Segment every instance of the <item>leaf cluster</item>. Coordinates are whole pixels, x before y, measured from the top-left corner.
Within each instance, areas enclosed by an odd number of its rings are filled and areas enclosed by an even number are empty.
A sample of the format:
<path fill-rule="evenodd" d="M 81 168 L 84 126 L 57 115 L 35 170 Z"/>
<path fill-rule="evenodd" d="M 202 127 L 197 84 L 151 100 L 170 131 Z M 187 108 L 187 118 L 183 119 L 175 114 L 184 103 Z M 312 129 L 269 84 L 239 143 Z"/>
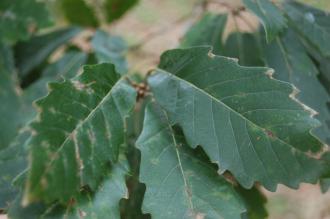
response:
<path fill-rule="evenodd" d="M 327 146 L 330 142 L 330 42 L 330 21 L 328 13 L 295 1 L 284 1 L 279 4 L 266 0 L 243 0 L 244 6 L 230 9 L 227 14 L 205 13 L 187 32 L 178 48 L 164 52 L 157 67 L 143 77 L 139 74 L 129 74 L 129 67 L 126 57 L 129 48 L 121 37 L 112 35 L 99 28 L 93 31 L 92 37 L 87 39 L 88 49 L 83 49 L 72 42 L 88 27 L 98 28 L 103 19 L 109 23 L 118 19 L 138 1 L 134 0 L 121 1 L 110 0 L 90 2 L 82 0 L 59 0 L 57 8 L 71 25 L 62 29 L 50 30 L 40 34 L 37 30 L 51 25 L 46 4 L 35 0 L 5 1 L 0 2 L 0 128 L 0 210 L 11 218 L 169 218 L 240 218 L 259 219 L 267 217 L 266 200 L 260 188 L 275 191 L 280 183 L 296 190 L 301 183 L 320 183 L 325 193 L 330 185 L 330 160 Z M 224 38 L 228 17 L 246 22 L 243 12 L 249 11 L 258 17 L 263 28 L 241 33 L 239 26 L 228 37 Z M 63 50 L 58 58 L 54 58 L 59 49 Z"/>

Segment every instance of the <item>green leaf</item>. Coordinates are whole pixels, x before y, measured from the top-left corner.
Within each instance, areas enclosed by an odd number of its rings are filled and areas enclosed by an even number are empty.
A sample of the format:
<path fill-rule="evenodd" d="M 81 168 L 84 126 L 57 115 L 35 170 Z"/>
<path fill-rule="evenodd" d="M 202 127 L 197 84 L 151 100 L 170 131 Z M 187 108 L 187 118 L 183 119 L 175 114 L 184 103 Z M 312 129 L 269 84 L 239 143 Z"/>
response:
<path fill-rule="evenodd" d="M 41 78 L 35 82 L 25 89 L 23 94 L 23 98 L 26 103 L 31 105 L 33 101 L 34 101 L 48 94 L 47 83 L 54 81 L 59 81 L 62 79 L 69 79 L 77 75 L 82 66 L 84 65 L 87 59 L 87 55 L 85 53 L 81 52 L 72 51 L 67 53 L 56 62 L 47 66 L 42 72 Z"/>
<path fill-rule="evenodd" d="M 293 188 L 297 188 L 300 182 L 316 183 L 321 171 L 321 163 L 301 151 L 319 151 L 323 144 L 310 134 L 310 130 L 320 124 L 317 120 L 311 117 L 311 113 L 292 98 L 295 91 L 290 84 L 272 79 L 270 69 L 264 68 L 241 67 L 231 59 L 211 54 L 208 47 L 201 47 L 184 50 L 173 50 L 165 53 L 162 57 L 160 67 L 148 80 L 152 91 L 158 103 L 168 112 L 172 122 L 179 125 L 183 130 L 189 145 L 194 148 L 198 145 L 202 146 L 212 161 L 218 164 L 220 173 L 229 170 L 243 187 L 250 188 L 257 181 L 273 192 L 279 182 Z"/>
<path fill-rule="evenodd" d="M 248 211 L 242 216 L 242 219 L 263 219 L 267 218 L 268 215 L 265 204 L 266 204 L 267 200 L 266 198 L 258 188 L 254 187 L 253 188 L 248 190 L 241 187 L 237 187 L 236 190 L 238 193 L 243 199 Z"/>
<path fill-rule="evenodd" d="M 320 183 L 321 191 L 324 193 L 328 191 L 330 187 L 330 152 L 328 151 L 323 154 L 322 155 L 321 159 L 324 163 L 326 168 L 324 170 L 322 177 L 320 179 Z"/>
<path fill-rule="evenodd" d="M 330 95 L 330 57 L 327 57 L 325 56 L 321 53 L 316 48 L 312 46 L 304 39 L 300 38 L 301 43 L 303 44 L 305 48 L 308 52 L 309 56 L 311 57 L 315 64 L 318 68 L 320 74 L 318 75 L 319 77 L 320 82 L 324 85 L 325 88 L 328 92 Z M 329 126 L 330 128 L 330 124 L 329 122 Z"/>
<path fill-rule="evenodd" d="M 0 126 L 2 131 L 0 133 L 0 209 L 6 209 L 8 205 L 14 198 L 17 192 L 17 189 L 13 187 L 12 182 L 17 175 L 26 168 L 26 162 L 25 157 L 26 151 L 23 146 L 25 141 L 29 135 L 23 131 L 19 131 L 33 115 L 31 111 L 32 106 L 26 105 L 23 97 L 21 88 L 18 86 L 14 68 L 12 53 L 9 47 L 0 44 L 0 103 L 1 101 L 0 111 L 1 115 L 0 120 Z"/>
<path fill-rule="evenodd" d="M 16 135 L 18 131 L 21 127 L 24 119 L 22 112 L 23 105 L 21 99 L 21 90 L 17 83 L 17 79 L 14 70 L 12 52 L 9 47 L 0 44 L 0 102 L 2 103 L 0 106 L 0 115 L 1 113 L 0 122 L 0 126 L 2 129 L 0 133 L 0 150 L 8 146 L 11 141 Z"/>
<path fill-rule="evenodd" d="M 268 44 L 264 41 L 263 44 L 263 52 L 266 65 L 274 69 L 275 71 L 274 78 L 292 83 L 294 85 L 300 90 L 296 97 L 301 101 L 316 110 L 318 114 L 314 117 L 321 121 L 322 125 L 313 130 L 313 133 L 325 142 L 330 144 L 330 129 L 325 122 L 330 121 L 330 113 L 327 108 L 327 104 L 330 100 L 330 96 L 317 78 L 319 73 L 316 67 L 303 46 L 299 41 L 299 38 L 291 31 L 287 31 L 286 33 L 276 38 L 272 43 Z"/>
<path fill-rule="evenodd" d="M 86 0 L 59 0 L 60 7 L 66 20 L 71 23 L 77 25 L 91 27 L 97 27 L 99 26 L 99 22 L 97 17 L 94 12 L 92 7 L 89 6 L 85 1 Z"/>
<path fill-rule="evenodd" d="M 30 169 L 26 186 L 25 201 L 43 200 L 47 202 L 58 200 L 65 202 L 75 196 L 81 186 L 89 186 L 93 192 L 97 188 L 109 167 L 109 162 L 113 163 L 117 161 L 120 146 L 125 142 L 125 131 L 124 120 L 135 106 L 136 93 L 134 88 L 127 84 L 116 72 L 113 64 L 104 64 L 85 66 L 82 74 L 68 81 L 49 84 L 50 92 L 46 97 L 36 102 L 39 114 L 37 119 L 30 125 L 32 130 L 32 137 L 29 143 L 30 153 Z"/>
<path fill-rule="evenodd" d="M 330 17 L 329 13 L 294 1 L 289 1 L 284 4 L 285 13 L 287 13 L 289 18 L 290 18 L 291 24 L 299 33 L 302 36 L 309 41 L 310 44 L 316 48 L 325 56 L 330 56 L 330 44 L 329 40 L 330 36 Z"/>
<path fill-rule="evenodd" d="M 1 0 L 0 5 L 0 41 L 3 41 L 7 43 L 14 43 L 19 40 L 27 40 L 33 32 L 40 28 L 43 28 L 48 26 L 52 23 L 50 19 L 48 11 L 46 8 L 45 3 L 39 1 L 33 0 Z"/>
<path fill-rule="evenodd" d="M 121 217 L 125 219 L 150 219 L 150 214 L 143 214 L 141 208 L 144 197 L 145 189 L 145 185 L 139 181 L 139 177 L 140 163 L 141 159 L 140 152 L 135 146 L 136 140 L 141 133 L 142 129 L 146 105 L 150 102 L 150 98 L 148 97 L 141 99 L 137 102 L 134 113 L 133 112 L 127 121 L 127 129 L 128 143 L 126 148 L 126 155 L 129 161 L 130 170 L 130 174 L 127 178 L 126 182 L 129 192 L 129 198 L 122 200 L 120 207 L 121 207 Z M 142 75 L 137 73 L 130 75 L 130 79 L 135 82 L 142 83 L 143 81 Z"/>
<path fill-rule="evenodd" d="M 257 38 L 254 34 L 248 33 L 243 33 L 235 32 L 231 34 L 230 34 L 226 41 L 222 54 L 225 56 L 230 57 L 238 58 L 238 61 L 240 65 L 247 66 L 264 66 L 264 64 L 262 60 L 261 59 L 260 49 L 258 43 Z"/>
<path fill-rule="evenodd" d="M 287 21 L 282 12 L 278 9 L 276 5 L 269 0 L 243 0 L 244 5 L 257 16 L 264 27 L 266 33 L 266 37 L 268 42 L 272 41 L 275 37 L 285 29 L 287 28 Z"/>
<path fill-rule="evenodd" d="M 20 107 L 13 109 L 8 109 L 12 115 L 17 115 L 24 114 L 23 121 L 18 121 L 20 127 L 25 125 L 28 120 L 32 119 L 36 114 L 35 110 L 32 106 L 33 101 L 47 94 L 47 89 L 46 84 L 52 80 L 59 80 L 59 77 L 67 78 L 77 74 L 78 70 L 86 59 L 86 54 L 78 52 L 69 52 L 62 57 L 58 62 L 48 66 L 43 73 L 43 77 L 23 91 L 22 95 L 19 96 L 19 101 L 21 102 Z M 6 204 L 13 200 L 19 190 L 13 185 L 13 180 L 25 170 L 27 166 L 27 162 L 26 158 L 27 154 L 27 142 L 31 133 L 24 128 L 19 132 L 13 132 L 16 136 L 4 149 L 0 150 L 0 176 L 2 176 L 0 179 L 0 208 L 5 208 Z M 8 126 L 6 122 L 2 127 Z"/>
<path fill-rule="evenodd" d="M 213 50 L 215 54 L 221 54 L 223 49 L 222 36 L 224 32 L 227 21 L 227 15 L 223 14 L 217 15 L 209 13 L 206 13 L 198 22 L 191 27 L 185 35 L 181 43 L 181 47 L 185 48 L 187 47 L 209 45 L 213 46 Z"/>
<path fill-rule="evenodd" d="M 240 198 L 235 192 L 231 185 L 223 178 L 217 174 L 215 169 L 208 163 L 198 158 L 196 153 L 186 145 L 183 138 L 175 133 L 169 122 L 166 114 L 157 105 L 148 105 L 146 112 L 143 130 L 136 144 L 141 151 L 141 161 L 140 180 L 146 184 L 146 191 L 143 203 L 143 211 L 147 213 L 151 213 L 152 218 L 172 219 L 173 218 L 226 218 L 230 219 L 239 218 L 241 214 L 245 209 Z"/>
<path fill-rule="evenodd" d="M 182 41 L 181 47 L 186 48 L 186 47 L 199 46 L 207 45 L 212 46 L 212 53 L 217 55 L 221 55 L 238 58 L 241 65 L 248 66 L 262 66 L 263 62 L 260 58 L 260 51 L 257 39 L 255 35 L 251 33 L 241 33 L 235 32 L 230 34 L 226 40 L 225 45 L 223 45 L 223 32 L 224 32 L 227 19 L 227 15 L 222 14 L 218 15 L 208 13 L 203 16 L 201 20 L 191 27 L 184 37 Z"/>
<path fill-rule="evenodd" d="M 58 203 L 54 203 L 50 205 L 46 205 L 41 202 L 32 204 L 22 207 L 22 197 L 18 197 L 9 210 L 9 217 L 13 219 L 40 218 L 66 218 L 79 219 L 83 218 L 98 219 L 108 218 L 115 219 L 120 219 L 119 203 L 122 198 L 126 198 L 128 192 L 125 183 L 125 177 L 128 172 L 128 167 L 127 160 L 122 158 L 119 163 L 116 163 L 112 169 L 111 167 L 111 173 L 105 174 L 105 178 L 95 193 L 88 191 L 82 191 L 76 199 L 71 199 L 67 206 L 63 206 Z"/>
<path fill-rule="evenodd" d="M 81 29 L 76 27 L 67 28 L 58 30 L 48 33 L 34 37 L 28 41 L 19 43 L 15 46 L 15 57 L 16 63 L 20 76 L 25 76 L 32 70 L 42 63 L 46 61 L 50 54 L 59 47 L 67 42 L 81 31 Z"/>
<path fill-rule="evenodd" d="M 103 8 L 104 9 L 107 21 L 108 22 L 110 23 L 118 19 L 124 15 L 127 11 L 137 4 L 139 0 L 105 0 L 105 2 Z"/>
<path fill-rule="evenodd" d="M 14 183 L 14 179 L 23 173 L 27 165 L 27 161 L 26 157 L 27 153 L 26 140 L 30 137 L 30 133 L 26 131 L 21 131 L 8 147 L 4 148 L 5 149 L 0 150 L 0 203 L 0 209 L 7 209 L 15 198 L 19 191 L 18 187 L 13 185 Z"/>
<path fill-rule="evenodd" d="M 106 62 L 110 62 L 114 64 L 118 72 L 123 75 L 123 74 L 127 73 L 128 69 L 128 65 L 125 57 L 127 52 L 128 48 L 125 41 L 120 37 L 118 36 L 113 36 L 104 31 L 100 30 L 97 30 L 91 42 L 92 47 L 96 56 L 98 62 L 101 63 Z"/>

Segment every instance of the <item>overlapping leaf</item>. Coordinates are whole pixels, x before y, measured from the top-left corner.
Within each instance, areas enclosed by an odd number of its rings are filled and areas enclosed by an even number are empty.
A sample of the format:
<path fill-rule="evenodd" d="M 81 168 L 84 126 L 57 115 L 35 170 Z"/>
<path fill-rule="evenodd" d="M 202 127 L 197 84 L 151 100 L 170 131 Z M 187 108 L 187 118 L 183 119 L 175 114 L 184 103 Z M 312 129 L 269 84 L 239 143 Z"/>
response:
<path fill-rule="evenodd" d="M 224 47 L 218 45 L 218 41 L 213 41 L 209 40 L 205 43 L 199 40 L 194 45 L 200 45 L 207 44 L 213 46 L 214 51 L 221 51 L 215 54 L 220 54 L 225 56 L 237 58 L 240 64 L 246 66 L 263 66 L 267 65 L 275 70 L 274 78 L 289 82 L 295 85 L 301 91 L 296 97 L 309 106 L 316 110 L 318 114 L 316 118 L 322 122 L 322 126 L 315 129 L 313 133 L 324 142 L 329 143 L 330 130 L 327 124 L 330 119 L 330 113 L 326 106 L 329 101 L 330 97 L 318 79 L 319 74 L 318 70 L 308 55 L 306 50 L 299 42 L 299 37 L 294 34 L 292 30 L 288 30 L 276 37 L 275 40 L 268 44 L 263 38 L 261 44 L 258 40 L 258 35 L 250 33 L 240 33 L 236 32 L 229 35 Z M 326 58 L 314 53 L 313 51 L 314 56 L 320 63 L 322 73 L 329 70 Z M 213 22 L 205 20 L 204 27 L 212 26 Z M 206 33 L 211 34 L 214 28 L 205 28 Z M 188 33 L 185 38 L 190 37 Z M 326 75 L 324 73 L 326 82 Z"/>
<path fill-rule="evenodd" d="M 0 121 L 1 127 L 6 127 L 0 133 L 0 150 L 7 146 L 16 134 L 21 122 L 20 121 L 20 116 L 14 113 L 9 109 L 21 109 L 21 104 L 19 94 L 19 89 L 17 86 L 15 77 L 14 70 L 12 55 L 11 50 L 7 47 L 3 45 L 0 45 L 0 90 L 0 98 L 1 102 L 6 104 L 1 104 L 0 109 L 0 115 L 1 113 Z"/>
<path fill-rule="evenodd" d="M 311 45 L 318 49 L 323 55 L 329 57 L 330 55 L 330 44 L 329 40 L 330 36 L 330 17 L 329 13 L 320 10 L 294 1 L 289 1 L 284 4 L 284 9 L 291 21 L 293 27 L 296 28 L 299 33 L 311 43 Z"/>
<path fill-rule="evenodd" d="M 143 203 L 143 211 L 151 214 L 153 218 L 171 219 L 176 218 L 226 218 L 231 219 L 240 218 L 245 209 L 240 198 L 229 183 L 223 178 L 217 174 L 215 169 L 208 163 L 199 158 L 186 144 L 181 136 L 176 135 L 169 122 L 166 114 L 157 105 L 148 105 L 146 113 L 143 130 L 136 144 L 141 151 L 141 161 L 140 180 L 146 184 L 146 191 Z"/>
<path fill-rule="evenodd" d="M 316 118 L 322 122 L 322 126 L 313 130 L 314 134 L 319 137 L 325 142 L 330 143 L 330 130 L 327 125 L 327 121 L 330 121 L 330 113 L 327 108 L 327 104 L 330 100 L 330 96 L 317 78 L 319 73 L 317 68 L 309 57 L 302 44 L 299 43 L 299 39 L 292 31 L 288 31 L 268 45 L 264 41 L 263 52 L 266 65 L 276 70 L 275 71 L 274 77 L 280 80 L 289 82 L 295 85 L 300 91 L 297 97 L 299 100 L 316 110 L 317 112 Z"/>
<path fill-rule="evenodd" d="M 0 209 L 5 210 L 11 205 L 16 196 L 19 192 L 19 186 L 14 185 L 15 181 L 24 174 L 27 166 L 27 148 L 26 144 L 27 140 L 30 136 L 29 132 L 23 129 L 12 142 L 5 148 L 0 151 Z"/>
<path fill-rule="evenodd" d="M 248 9 L 250 10 L 257 16 L 264 27 L 266 33 L 267 39 L 268 42 L 272 41 L 275 37 L 287 27 L 286 20 L 286 19 L 283 15 L 283 14 L 276 5 L 272 2 L 268 0 L 243 0 L 243 2 Z"/>
<path fill-rule="evenodd" d="M 60 81 L 64 79 L 69 79 L 77 75 L 82 66 L 86 63 L 87 55 L 81 52 L 68 52 L 61 57 L 58 61 L 49 65 L 42 71 L 41 78 L 35 82 L 25 89 L 22 95 L 23 100 L 26 105 L 32 105 L 33 101 L 34 101 L 42 97 L 47 95 L 48 92 L 47 85 L 50 82 Z M 36 113 L 34 108 L 30 108 L 28 109 L 33 110 L 32 114 L 35 115 Z"/>
<path fill-rule="evenodd" d="M 17 83 L 16 75 L 15 74 L 12 53 L 9 47 L 0 44 L 0 102 L 2 103 L 0 107 L 0 127 L 2 128 L 0 134 L 0 205 L 0 209 L 6 208 L 10 201 L 12 201 L 17 191 L 12 186 L 12 181 L 15 176 L 25 168 L 25 158 L 21 155 L 26 153 L 22 146 L 24 142 L 23 140 L 26 139 L 25 134 L 18 135 L 19 131 L 31 117 L 30 106 L 25 105 L 21 90 Z"/>
<path fill-rule="evenodd" d="M 91 42 L 92 47 L 94 51 L 96 57 L 99 63 L 107 62 L 111 62 L 115 65 L 116 69 L 120 74 L 124 74 L 127 73 L 128 69 L 128 65 L 125 56 L 128 50 L 127 46 L 125 42 L 121 37 L 117 36 L 113 36 L 104 31 L 100 30 L 97 30 Z"/>
<path fill-rule="evenodd" d="M 19 40 L 27 40 L 31 34 L 39 28 L 48 27 L 51 23 L 49 14 L 46 8 L 45 3 L 34 0 L 1 0 L 0 5 L 0 41 L 4 41 L 6 42 L 13 43 Z"/>
<path fill-rule="evenodd" d="M 186 50 L 175 50 L 165 53 L 162 57 L 160 67 L 149 79 L 149 84 L 158 103 L 168 112 L 172 122 L 181 126 L 191 148 L 201 145 L 212 161 L 218 164 L 220 173 L 229 170 L 244 188 L 249 188 L 257 181 L 270 190 L 274 191 L 278 182 L 297 189 L 300 182 L 316 183 L 322 168 L 320 163 L 301 151 L 319 151 L 323 144 L 310 134 L 310 130 L 319 125 L 319 122 L 311 117 L 311 113 L 291 97 L 295 92 L 291 84 L 271 79 L 269 69 L 263 68 L 241 67 L 233 60 L 211 54 L 208 47 L 200 47 Z"/>
<path fill-rule="evenodd" d="M 267 200 L 265 196 L 258 188 L 254 187 L 251 189 L 245 189 L 241 187 L 237 187 L 236 190 L 240 195 L 242 197 L 247 209 L 247 211 L 242 217 L 242 219 L 263 219 L 268 218 L 268 215 L 265 204 L 266 204 Z"/>
<path fill-rule="evenodd" d="M 223 14 L 218 15 L 207 13 L 201 19 L 201 20 L 191 27 L 184 37 L 181 45 L 182 47 L 203 46 L 208 45 L 208 46 L 212 45 L 214 48 L 214 54 L 221 54 L 223 46 L 222 43 L 222 36 L 225 29 L 226 24 L 227 20 L 227 15 Z"/>
<path fill-rule="evenodd" d="M 18 43 L 15 47 L 15 58 L 17 67 L 19 71 L 20 76 L 25 76 L 32 70 L 45 61 L 52 52 L 59 47 L 68 41 L 80 32 L 80 28 L 74 27 L 70 27 L 72 28 L 67 28 L 58 30 L 45 34 L 33 37 L 33 38 L 26 42 Z"/>
<path fill-rule="evenodd" d="M 82 74 L 68 81 L 49 84 L 50 92 L 48 96 L 37 101 L 39 116 L 31 125 L 32 137 L 29 143 L 31 162 L 26 188 L 25 200 L 30 201 L 41 199 L 47 202 L 55 200 L 66 201 L 76 194 L 81 186 L 87 185 L 93 192 L 97 188 L 109 167 L 109 162 L 113 163 L 117 161 L 120 145 L 124 143 L 124 120 L 133 108 L 135 103 L 136 91 L 122 79 L 120 80 L 112 64 L 104 64 L 86 66 Z"/>
<path fill-rule="evenodd" d="M 98 188 L 98 190 L 94 193 L 87 191 L 83 191 L 78 195 L 76 199 L 72 199 L 66 206 L 64 206 L 57 202 L 50 205 L 46 205 L 41 202 L 31 204 L 27 206 L 22 206 L 22 196 L 18 197 L 14 204 L 12 206 L 9 211 L 9 217 L 13 219 L 40 218 L 66 218 L 79 219 L 83 218 L 104 219 L 102 218 L 120 219 L 119 203 L 122 198 L 127 198 L 127 190 L 125 182 L 125 177 L 128 172 L 127 160 L 125 158 L 121 158 L 119 163 L 116 163 L 111 169 L 111 173 L 105 174 L 104 180 Z"/>
<path fill-rule="evenodd" d="M 226 41 L 224 48 L 221 54 L 228 57 L 238 58 L 238 61 L 240 65 L 247 66 L 263 66 L 264 64 L 261 57 L 260 50 L 257 39 L 255 35 L 251 33 L 243 33 L 235 32 L 231 34 L 230 34 Z"/>

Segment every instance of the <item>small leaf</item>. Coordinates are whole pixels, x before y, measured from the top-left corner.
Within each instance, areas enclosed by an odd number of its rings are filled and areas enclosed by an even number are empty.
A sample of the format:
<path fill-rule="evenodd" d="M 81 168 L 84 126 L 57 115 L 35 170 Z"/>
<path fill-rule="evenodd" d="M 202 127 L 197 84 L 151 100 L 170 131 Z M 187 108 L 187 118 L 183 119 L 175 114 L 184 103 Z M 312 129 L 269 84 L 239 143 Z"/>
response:
<path fill-rule="evenodd" d="M 218 164 L 220 173 L 229 170 L 243 187 L 250 188 L 257 181 L 273 192 L 279 182 L 293 188 L 297 188 L 300 182 L 315 183 L 321 173 L 322 166 L 317 160 L 302 152 L 308 150 L 319 151 L 323 144 L 309 133 L 312 128 L 318 126 L 319 122 L 311 117 L 311 113 L 292 98 L 294 90 L 290 84 L 272 79 L 268 68 L 241 67 L 231 59 L 210 54 L 208 46 L 182 50 L 173 50 L 165 53 L 162 57 L 160 67 L 148 80 L 151 89 L 158 103 L 168 112 L 173 124 L 178 124 L 182 128 L 189 145 L 194 148 L 200 144 L 212 161 Z"/>
<path fill-rule="evenodd" d="M 85 1 L 86 0 L 59 0 L 60 7 L 67 21 L 71 23 L 72 24 L 83 26 L 92 27 L 97 27 L 99 26 L 99 22 L 97 17 L 94 12 L 92 7 L 89 6 Z"/>
<path fill-rule="evenodd" d="M 269 0 L 243 0 L 244 5 L 250 10 L 257 16 L 264 27 L 266 33 L 266 37 L 268 42 L 272 41 L 275 37 L 285 29 L 287 28 L 287 21 L 282 12 L 278 9 L 276 5 Z"/>
<path fill-rule="evenodd" d="M 173 218 L 219 218 L 238 219 L 245 210 L 240 198 L 235 192 L 231 185 L 223 178 L 217 174 L 215 169 L 208 163 L 198 158 L 194 153 L 185 143 L 182 137 L 176 135 L 168 120 L 167 116 L 157 105 L 148 105 L 146 112 L 143 130 L 136 144 L 141 151 L 141 163 L 140 178 L 142 182 L 146 184 L 146 191 L 143 203 L 143 211 L 147 213 L 151 213 L 152 218 L 172 219 Z"/>
<path fill-rule="evenodd" d="M 216 54 L 221 54 L 223 47 L 222 38 L 225 28 L 227 21 L 227 15 L 223 14 L 217 15 L 209 13 L 202 16 L 201 21 L 199 21 L 191 27 L 185 35 L 180 46 L 184 48 L 188 47 L 208 45 L 208 46 L 213 45 L 213 52 Z"/>
<path fill-rule="evenodd" d="M 287 1 L 284 5 L 285 11 L 290 19 L 291 23 L 290 24 L 298 31 L 300 35 L 308 40 L 310 44 L 316 48 L 325 56 L 330 57 L 330 44 L 329 40 L 330 36 L 330 17 L 329 13 L 294 1 Z"/>
<path fill-rule="evenodd" d="M 28 73 L 46 60 L 52 52 L 75 36 L 82 30 L 76 27 L 67 28 L 58 30 L 45 34 L 36 36 L 32 38 L 28 41 L 19 43 L 15 46 L 15 58 L 18 69 L 20 76 L 26 76 Z"/>
<path fill-rule="evenodd" d="M 103 8 L 105 12 L 107 21 L 108 22 L 110 23 L 118 19 L 124 15 L 128 10 L 138 3 L 139 0 L 105 0 L 104 6 Z"/>
<path fill-rule="evenodd" d="M 52 23 L 50 19 L 48 11 L 46 8 L 45 3 L 35 0 L 0 0 L 0 41 L 2 41 L 10 43 L 14 43 L 19 40 L 27 40 L 30 36 L 33 33 L 40 28 L 43 28 L 51 25 Z"/>
<path fill-rule="evenodd" d="M 117 161 L 120 145 L 124 144 L 124 121 L 134 107 L 136 96 L 135 90 L 116 74 L 113 64 L 104 64 L 85 66 L 83 73 L 75 78 L 59 83 L 49 83 L 50 93 L 46 97 L 37 101 L 39 114 L 37 119 L 30 125 L 32 130 L 32 137 L 29 143 L 30 153 L 30 168 L 26 185 L 25 201 L 43 200 L 47 202 L 58 200 L 65 202 L 76 195 L 81 186 L 89 186 L 93 192 L 97 188 L 109 167 L 109 162 L 113 163 Z"/>
<path fill-rule="evenodd" d="M 110 62 L 114 64 L 118 72 L 123 75 L 123 74 L 127 73 L 128 69 L 128 65 L 125 56 L 128 50 L 127 46 L 125 42 L 122 38 L 117 36 L 113 36 L 104 31 L 100 30 L 97 30 L 91 42 L 91 44 L 97 59 L 99 63 L 108 62 Z"/>

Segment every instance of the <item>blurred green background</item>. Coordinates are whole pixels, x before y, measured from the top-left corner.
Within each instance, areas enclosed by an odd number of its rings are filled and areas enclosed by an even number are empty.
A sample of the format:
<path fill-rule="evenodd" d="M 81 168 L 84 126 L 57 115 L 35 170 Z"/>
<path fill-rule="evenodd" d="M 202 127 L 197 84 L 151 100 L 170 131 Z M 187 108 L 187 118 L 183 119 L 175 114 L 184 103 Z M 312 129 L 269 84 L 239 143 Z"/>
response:
<path fill-rule="evenodd" d="M 330 1 L 328 0 L 300 0 L 303 2 L 319 8 L 321 8 L 321 9 L 330 11 Z"/>

